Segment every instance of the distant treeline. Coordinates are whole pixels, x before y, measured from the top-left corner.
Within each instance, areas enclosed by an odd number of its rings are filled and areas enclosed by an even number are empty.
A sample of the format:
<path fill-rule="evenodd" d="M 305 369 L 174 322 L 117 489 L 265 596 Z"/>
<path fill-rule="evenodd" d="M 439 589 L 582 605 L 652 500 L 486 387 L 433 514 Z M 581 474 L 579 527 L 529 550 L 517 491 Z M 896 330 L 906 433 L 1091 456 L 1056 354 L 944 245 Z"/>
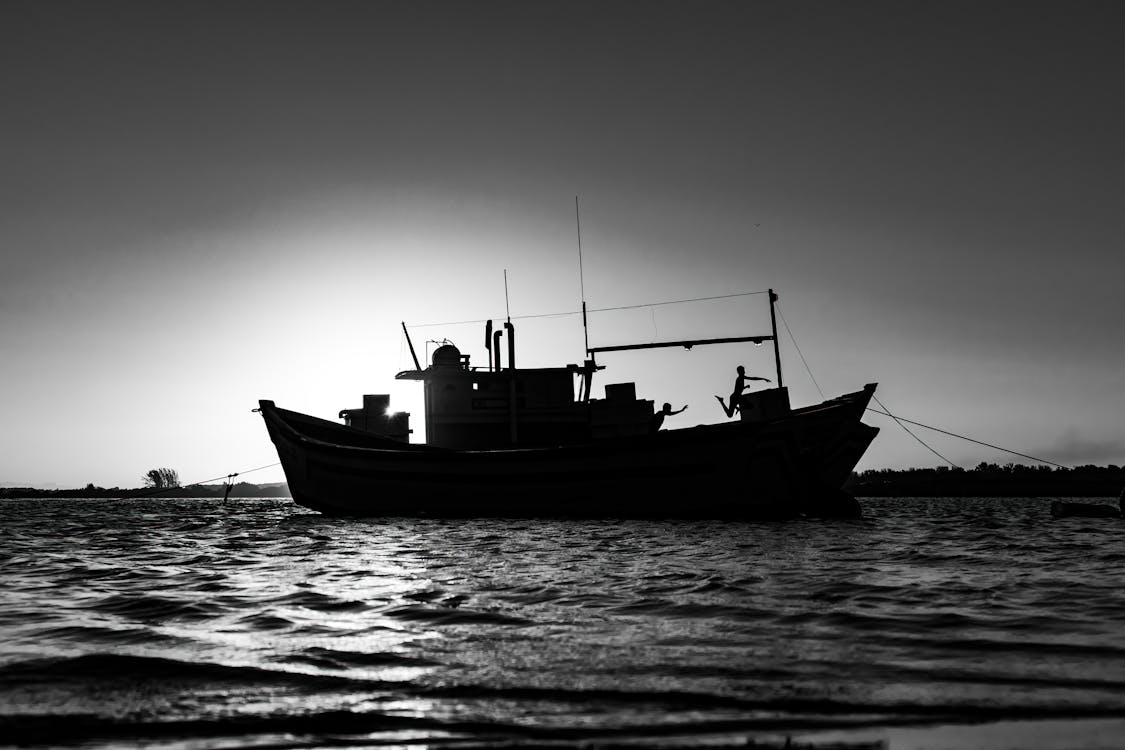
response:
<path fill-rule="evenodd" d="M 860 497 L 1117 497 L 1125 487 L 1125 467 L 1086 465 L 1067 469 L 1039 465 L 1031 466 L 1015 464 L 998 465 L 983 462 L 970 470 L 948 467 L 868 470 L 853 474 L 845 488 Z M 77 497 L 105 498 L 136 497 L 224 497 L 224 484 L 195 485 L 160 489 L 146 488 L 104 488 L 89 484 L 85 488 L 50 490 L 14 487 L 0 488 L 0 498 Z M 233 486 L 229 497 L 291 497 L 286 483 L 256 484 L 241 482 Z"/>
<path fill-rule="evenodd" d="M 104 488 L 89 484 L 85 488 L 45 490 L 41 489 L 12 487 L 0 488 L 0 498 L 79 497 L 83 498 L 180 497 L 224 497 L 225 485 L 219 484 L 195 485 L 157 489 L 149 488 Z M 291 497 L 286 483 L 276 483 L 260 485 L 241 482 L 233 485 L 229 497 Z"/>
<path fill-rule="evenodd" d="M 982 462 L 971 470 L 949 467 L 869 470 L 853 475 L 846 488 L 858 497 L 1056 497 L 1117 497 L 1125 486 L 1125 467 L 1086 465 L 1067 469 L 1038 465 L 1032 466 L 1013 464 L 1000 465 Z"/>

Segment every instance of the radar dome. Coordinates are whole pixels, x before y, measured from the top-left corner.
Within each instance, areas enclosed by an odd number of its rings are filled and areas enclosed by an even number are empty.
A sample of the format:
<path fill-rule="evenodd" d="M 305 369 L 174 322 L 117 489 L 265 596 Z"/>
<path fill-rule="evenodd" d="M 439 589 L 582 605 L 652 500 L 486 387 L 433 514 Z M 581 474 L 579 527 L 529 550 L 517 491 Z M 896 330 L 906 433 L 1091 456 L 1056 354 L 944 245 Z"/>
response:
<path fill-rule="evenodd" d="M 451 344 L 444 344 L 435 350 L 432 357 L 432 364 L 435 366 L 459 366 L 461 362 L 461 354 L 457 347 Z"/>

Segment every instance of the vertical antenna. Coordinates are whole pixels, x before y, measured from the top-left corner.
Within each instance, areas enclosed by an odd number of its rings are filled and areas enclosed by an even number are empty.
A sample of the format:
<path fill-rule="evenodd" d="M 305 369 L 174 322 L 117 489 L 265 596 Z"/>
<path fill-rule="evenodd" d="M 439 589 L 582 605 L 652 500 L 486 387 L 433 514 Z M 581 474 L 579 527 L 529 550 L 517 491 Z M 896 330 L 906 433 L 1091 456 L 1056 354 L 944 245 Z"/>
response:
<path fill-rule="evenodd" d="M 505 299 L 507 318 L 508 324 L 511 321 L 508 288 L 507 274 L 507 270 L 504 268 L 504 277 Z"/>
<path fill-rule="evenodd" d="M 583 318 L 584 338 L 586 353 L 589 354 L 588 329 L 586 302 L 584 291 L 584 274 L 582 252 L 579 206 L 579 200 L 577 194 L 575 197 L 577 234 L 579 257 L 580 271 L 580 283 L 582 314 Z"/>

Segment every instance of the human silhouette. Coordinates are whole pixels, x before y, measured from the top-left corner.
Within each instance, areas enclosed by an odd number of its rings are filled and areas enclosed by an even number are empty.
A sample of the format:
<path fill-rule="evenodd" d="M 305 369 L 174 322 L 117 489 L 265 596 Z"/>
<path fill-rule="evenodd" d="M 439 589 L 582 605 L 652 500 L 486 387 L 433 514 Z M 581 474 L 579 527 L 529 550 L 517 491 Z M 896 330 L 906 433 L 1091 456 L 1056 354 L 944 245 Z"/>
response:
<path fill-rule="evenodd" d="M 678 410 L 673 411 L 670 403 L 665 402 L 661 410 L 656 412 L 652 417 L 651 426 L 651 433 L 657 433 L 662 427 L 665 417 L 675 415 L 680 413 L 687 409 L 687 405 Z"/>
<path fill-rule="evenodd" d="M 737 373 L 732 392 L 729 398 L 729 406 L 724 401 L 721 396 L 716 395 L 715 397 L 719 402 L 728 418 L 733 417 L 738 409 L 738 403 L 744 390 L 749 387 L 745 381 L 759 381 L 770 382 L 769 378 L 746 375 L 744 366 L 740 365 L 736 368 Z"/>

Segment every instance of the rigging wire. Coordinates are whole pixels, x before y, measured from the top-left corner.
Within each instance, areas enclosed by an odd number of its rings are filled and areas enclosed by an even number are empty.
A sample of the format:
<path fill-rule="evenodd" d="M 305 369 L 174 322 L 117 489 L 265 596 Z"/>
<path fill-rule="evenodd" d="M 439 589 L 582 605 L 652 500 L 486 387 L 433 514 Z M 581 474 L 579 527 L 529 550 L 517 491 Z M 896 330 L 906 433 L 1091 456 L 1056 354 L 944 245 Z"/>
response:
<path fill-rule="evenodd" d="M 197 486 L 224 479 L 228 481 L 235 477 L 273 467 L 280 465 L 280 461 L 274 463 L 225 475 L 173 487 L 159 488 L 139 493 L 128 494 L 115 499 L 119 500 L 143 498 L 158 495 L 169 491 Z"/>
<path fill-rule="evenodd" d="M 645 308 L 694 302 L 719 300 L 756 295 L 766 294 L 769 290 L 761 290 L 748 292 L 664 301 L 659 302 L 597 308 L 591 308 L 586 312 L 603 312 Z M 480 324 L 486 322 L 490 319 L 475 319 L 458 321 L 411 324 L 406 327 L 412 329 L 430 327 L 469 324 Z M 563 317 L 581 314 L 581 310 L 514 316 L 512 316 L 511 320 Z"/>
<path fill-rule="evenodd" d="M 621 306 L 598 308 L 591 309 L 590 312 L 595 312 L 612 311 L 642 308 L 685 303 L 703 301 L 708 301 L 749 296 L 767 294 L 768 290 L 755 291 L 738 293 L 667 301 Z"/>
<path fill-rule="evenodd" d="M 890 417 L 912 437 L 931 452 L 933 453 L 954 468 L 961 468 L 924 441 L 906 426 L 902 421 L 910 421 L 908 420 L 902 420 L 889 412 L 879 399 L 872 394 L 872 398 L 876 401 L 885 412 L 878 412 L 878 410 L 868 409 L 877 413 L 884 413 L 885 415 Z M 926 425 L 918 425 L 922 427 Z M 953 433 L 945 433 L 949 435 Z"/>
<path fill-rule="evenodd" d="M 956 468 L 961 468 L 923 440 L 892 414 L 886 408 L 873 394 L 872 397 L 886 412 L 870 409 L 877 413 L 884 413 L 893 419 L 914 439 L 945 462 Z M 811 380 L 824 400 L 825 396 L 816 379 L 780 308 L 780 305 L 775 303 L 775 307 L 790 338 L 801 359 Z"/>
<path fill-rule="evenodd" d="M 961 439 L 1044 464 L 1066 469 L 1071 467 L 1056 462 L 1022 453 L 999 446 L 918 422 L 894 415 L 886 411 L 881 411 L 868 407 L 869 411 L 887 416 L 898 421 L 904 422 L 947 435 Z M 880 407 L 887 408 L 880 403 Z"/>
<path fill-rule="evenodd" d="M 496 320 L 503 316 L 498 316 L 494 318 L 427 323 L 406 325 L 408 329 L 414 329 L 431 327 L 486 323 L 490 320 Z M 523 315 L 521 316 L 512 316 L 511 320 L 521 320 L 541 318 L 548 318 L 563 317 L 581 314 L 581 311 L 569 311 L 563 312 Z"/>
<path fill-rule="evenodd" d="M 801 359 L 811 380 L 816 388 L 822 399 L 825 399 L 825 395 L 812 372 L 804 355 L 787 323 L 778 303 L 775 302 L 775 307 L 791 340 Z"/>

